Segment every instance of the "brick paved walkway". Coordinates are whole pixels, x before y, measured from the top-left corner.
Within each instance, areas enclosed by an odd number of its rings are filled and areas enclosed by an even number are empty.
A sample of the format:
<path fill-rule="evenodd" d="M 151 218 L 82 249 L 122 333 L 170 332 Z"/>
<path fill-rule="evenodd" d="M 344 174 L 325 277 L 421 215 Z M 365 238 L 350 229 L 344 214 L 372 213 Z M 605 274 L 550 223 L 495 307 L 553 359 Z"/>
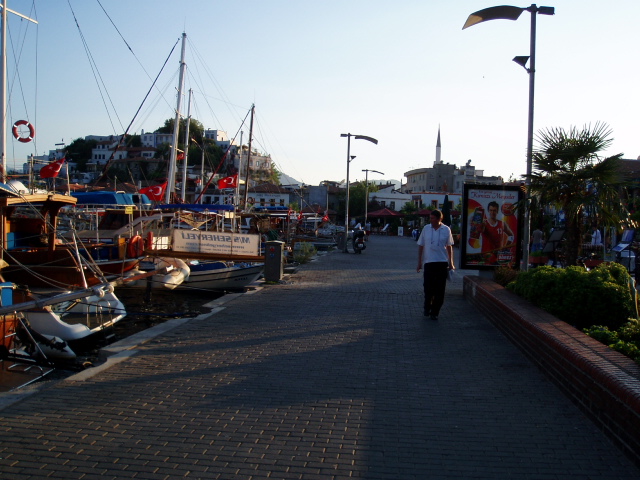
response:
<path fill-rule="evenodd" d="M 421 276 L 415 272 L 416 244 L 409 238 L 373 237 L 363 255 L 331 253 L 304 267 L 284 285 L 271 286 L 228 303 L 222 311 L 203 319 L 193 320 L 138 347 L 135 355 L 87 379 L 51 382 L 33 394 L 0 411 L 0 478 L 133 479 L 215 478 L 228 479 L 348 479 L 638 479 L 640 472 L 521 353 L 463 299 L 461 277 L 450 286 L 438 323 L 422 317 Z"/>

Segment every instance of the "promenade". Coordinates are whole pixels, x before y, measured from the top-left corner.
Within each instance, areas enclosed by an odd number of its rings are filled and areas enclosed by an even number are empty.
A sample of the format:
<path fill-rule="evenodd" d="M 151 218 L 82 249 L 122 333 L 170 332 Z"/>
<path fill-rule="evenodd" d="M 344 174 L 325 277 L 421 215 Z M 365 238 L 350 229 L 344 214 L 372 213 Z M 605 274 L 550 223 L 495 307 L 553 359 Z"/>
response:
<path fill-rule="evenodd" d="M 422 316 L 422 276 L 416 272 L 417 246 L 410 238 L 373 236 L 363 254 L 326 253 L 285 279 L 284 283 L 232 298 L 209 315 L 198 317 L 138 345 L 110 367 L 91 369 L 64 380 L 45 382 L 41 387 L 0 398 L 0 478 L 13 479 L 303 479 L 308 480 L 345 479 L 639 479 L 640 472 L 557 388 L 462 296 L 462 273 L 450 284 L 438 322 Z"/>

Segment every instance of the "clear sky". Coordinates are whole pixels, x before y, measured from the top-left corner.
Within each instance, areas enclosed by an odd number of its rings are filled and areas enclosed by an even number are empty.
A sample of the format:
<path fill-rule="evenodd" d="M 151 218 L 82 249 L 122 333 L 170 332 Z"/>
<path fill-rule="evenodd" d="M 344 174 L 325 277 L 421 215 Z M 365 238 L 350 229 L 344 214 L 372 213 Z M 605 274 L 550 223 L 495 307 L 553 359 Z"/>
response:
<path fill-rule="evenodd" d="M 524 12 L 518 21 L 496 20 L 461 30 L 470 12 L 505 3 L 473 0 L 252 0 L 238 1 L 196 0 L 79 0 L 57 1 L 6 0 L 8 8 L 38 19 L 38 27 L 12 16 L 9 20 L 9 129 L 15 120 L 28 119 L 37 127 L 36 142 L 21 144 L 8 133 L 8 166 L 21 165 L 31 153 L 39 155 L 79 137 L 122 133 L 132 119 L 178 38 L 186 31 L 187 88 L 195 90 L 191 114 L 209 128 L 219 128 L 234 136 L 252 103 L 256 104 L 255 148 L 270 154 L 281 171 L 307 184 L 346 178 L 347 143 L 341 132 L 377 137 L 379 145 L 352 139 L 350 180 L 365 179 L 362 169 L 379 170 L 386 175 L 370 173 L 369 179 L 404 179 L 407 170 L 433 166 L 438 128 L 442 128 L 442 161 L 462 165 L 469 159 L 487 175 L 518 176 L 526 171 L 528 74 L 511 60 L 516 55 L 529 55 L 530 13 Z M 535 114 L 535 130 L 606 122 L 612 129 L 613 144 L 608 154 L 624 153 L 624 158 L 639 158 L 638 121 L 640 62 L 640 0 L 555 0 L 540 4 L 556 7 L 555 16 L 538 15 Z M 180 48 L 179 44 L 129 132 L 153 131 L 174 114 Z"/>

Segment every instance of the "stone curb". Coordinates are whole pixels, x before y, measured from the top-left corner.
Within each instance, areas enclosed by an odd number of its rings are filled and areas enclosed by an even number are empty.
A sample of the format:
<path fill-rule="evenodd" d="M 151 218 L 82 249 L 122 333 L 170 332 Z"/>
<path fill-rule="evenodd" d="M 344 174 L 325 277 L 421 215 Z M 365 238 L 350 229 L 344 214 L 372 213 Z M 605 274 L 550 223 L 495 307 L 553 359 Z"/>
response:
<path fill-rule="evenodd" d="M 464 297 L 478 309 L 519 348 L 576 404 L 636 463 L 640 466 L 640 367 L 633 361 L 530 303 L 489 279 L 476 276 L 464 276 Z"/>

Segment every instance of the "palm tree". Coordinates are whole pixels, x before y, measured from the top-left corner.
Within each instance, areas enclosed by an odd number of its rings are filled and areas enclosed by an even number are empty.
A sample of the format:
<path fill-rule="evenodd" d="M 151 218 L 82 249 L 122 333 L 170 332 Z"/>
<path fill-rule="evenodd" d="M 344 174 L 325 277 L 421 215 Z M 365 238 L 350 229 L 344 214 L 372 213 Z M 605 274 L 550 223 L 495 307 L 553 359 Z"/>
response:
<path fill-rule="evenodd" d="M 613 140 L 610 136 L 612 132 L 606 124 L 597 122 L 593 128 L 585 126 L 580 130 L 573 126 L 568 132 L 561 128 L 553 128 L 539 132 L 537 136 L 538 147 L 533 154 L 533 172 L 531 178 L 531 192 L 538 200 L 541 205 L 553 205 L 565 213 L 566 259 L 568 265 L 575 265 L 581 252 L 585 215 L 593 222 L 597 220 L 600 226 L 614 226 L 619 229 L 621 222 L 629 222 L 629 215 L 621 198 L 622 188 L 624 184 L 619 167 L 622 154 L 617 154 L 603 159 L 597 154 L 609 147 Z"/>

